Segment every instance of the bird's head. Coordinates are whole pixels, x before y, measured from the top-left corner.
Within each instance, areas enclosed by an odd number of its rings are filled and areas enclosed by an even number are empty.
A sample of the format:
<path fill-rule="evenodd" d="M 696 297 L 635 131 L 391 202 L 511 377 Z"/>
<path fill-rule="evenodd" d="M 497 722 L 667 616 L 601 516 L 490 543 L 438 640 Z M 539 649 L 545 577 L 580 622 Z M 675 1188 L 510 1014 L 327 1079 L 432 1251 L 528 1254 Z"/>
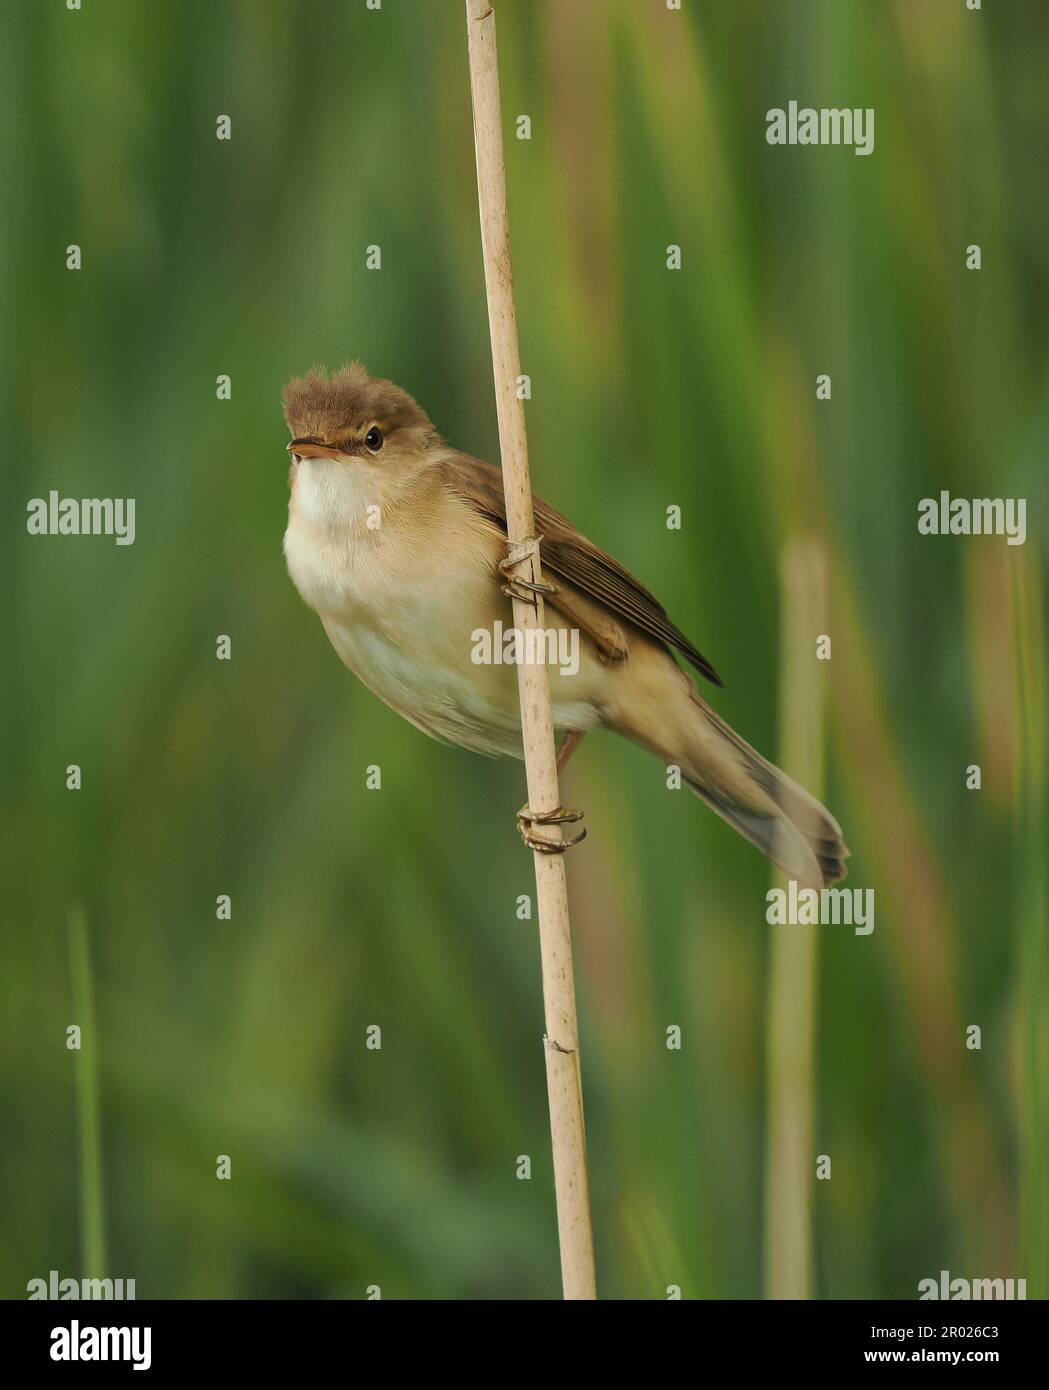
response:
<path fill-rule="evenodd" d="M 319 367 L 289 382 L 284 390 L 284 415 L 292 437 L 287 447 L 292 459 L 292 473 L 306 462 L 321 461 L 347 469 L 387 472 L 404 469 L 442 441 L 427 415 L 411 396 L 389 380 L 371 377 L 360 363 L 354 361 L 330 375 Z"/>

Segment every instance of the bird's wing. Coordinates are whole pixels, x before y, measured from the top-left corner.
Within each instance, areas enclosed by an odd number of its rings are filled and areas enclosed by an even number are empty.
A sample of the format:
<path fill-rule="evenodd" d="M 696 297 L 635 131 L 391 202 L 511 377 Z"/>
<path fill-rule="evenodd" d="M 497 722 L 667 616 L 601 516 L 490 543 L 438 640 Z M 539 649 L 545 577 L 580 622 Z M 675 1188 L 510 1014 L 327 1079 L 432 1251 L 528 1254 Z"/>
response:
<path fill-rule="evenodd" d="M 612 557 L 580 533 L 570 522 L 538 497 L 533 497 L 537 531 L 542 537 L 541 557 L 543 566 L 572 583 L 586 595 L 652 637 L 679 651 L 696 669 L 716 686 L 724 684 L 710 663 L 673 623 L 653 595 Z M 445 458 L 439 465 L 446 483 L 504 531 L 507 527 L 502 478 L 497 467 L 458 452 Z"/>

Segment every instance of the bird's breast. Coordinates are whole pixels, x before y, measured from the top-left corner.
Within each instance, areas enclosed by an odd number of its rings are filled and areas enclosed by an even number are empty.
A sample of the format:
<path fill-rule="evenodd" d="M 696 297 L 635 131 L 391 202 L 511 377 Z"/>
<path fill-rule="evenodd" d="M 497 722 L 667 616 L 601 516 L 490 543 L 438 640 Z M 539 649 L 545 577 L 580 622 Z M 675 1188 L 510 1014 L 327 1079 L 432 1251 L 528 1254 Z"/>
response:
<path fill-rule="evenodd" d="M 494 571 L 495 552 L 482 543 L 488 538 L 443 527 L 386 528 L 372 535 L 349 534 L 314 525 L 292 512 L 284 545 L 289 572 L 303 599 L 317 612 L 339 657 L 379 698 L 434 737 L 490 753 L 520 753 L 516 674 L 512 667 L 476 665 L 474 633 L 510 616 Z"/>

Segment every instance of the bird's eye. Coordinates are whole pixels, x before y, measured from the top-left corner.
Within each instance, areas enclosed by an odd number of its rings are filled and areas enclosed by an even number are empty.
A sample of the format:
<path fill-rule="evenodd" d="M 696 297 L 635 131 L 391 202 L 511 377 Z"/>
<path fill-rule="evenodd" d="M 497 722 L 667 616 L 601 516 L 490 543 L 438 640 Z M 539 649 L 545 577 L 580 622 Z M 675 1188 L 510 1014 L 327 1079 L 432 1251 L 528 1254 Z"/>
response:
<path fill-rule="evenodd" d="M 381 430 L 376 426 L 372 426 L 365 435 L 365 443 L 369 450 L 376 454 L 382 448 L 383 442 L 383 435 Z"/>

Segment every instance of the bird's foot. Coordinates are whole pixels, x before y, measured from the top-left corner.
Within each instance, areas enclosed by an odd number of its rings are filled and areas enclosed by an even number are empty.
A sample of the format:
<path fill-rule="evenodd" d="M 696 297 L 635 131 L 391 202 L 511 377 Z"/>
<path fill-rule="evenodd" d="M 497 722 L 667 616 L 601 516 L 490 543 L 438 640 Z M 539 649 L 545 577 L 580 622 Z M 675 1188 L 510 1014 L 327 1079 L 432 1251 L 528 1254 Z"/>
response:
<path fill-rule="evenodd" d="M 533 827 L 541 825 L 561 825 L 575 823 L 582 819 L 583 811 L 561 807 L 549 812 L 533 813 L 526 804 L 516 814 L 517 825 L 523 841 L 528 848 L 544 853 L 561 853 L 585 839 L 588 833 L 585 827 L 576 835 L 558 840 L 549 840 L 533 834 Z"/>
<path fill-rule="evenodd" d="M 552 595 L 558 592 L 558 586 L 547 582 L 525 579 L 513 572 L 525 560 L 539 557 L 539 547 L 542 537 L 529 537 L 524 542 L 508 544 L 508 557 L 499 563 L 498 568 L 500 573 L 506 581 L 502 587 L 502 593 L 537 607 L 539 595 Z"/>

